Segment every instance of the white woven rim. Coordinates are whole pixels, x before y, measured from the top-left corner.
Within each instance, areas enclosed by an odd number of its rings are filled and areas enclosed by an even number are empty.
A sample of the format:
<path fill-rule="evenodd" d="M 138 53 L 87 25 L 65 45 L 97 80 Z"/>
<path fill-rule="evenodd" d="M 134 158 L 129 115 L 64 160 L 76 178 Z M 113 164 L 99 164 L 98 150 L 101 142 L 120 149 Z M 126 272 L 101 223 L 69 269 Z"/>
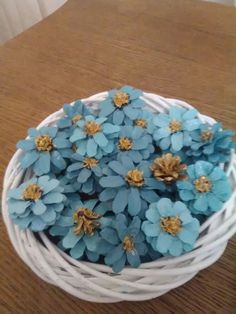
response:
<path fill-rule="evenodd" d="M 22 171 L 18 160 L 23 151 L 17 149 L 7 168 L 4 179 L 2 203 L 2 214 L 11 241 L 16 251 L 23 261 L 31 268 L 34 273 L 47 282 L 56 285 L 71 294 L 81 299 L 94 302 L 118 302 L 123 300 L 136 301 L 146 300 L 157 297 L 185 283 L 191 279 L 201 270 L 214 263 L 223 253 L 229 240 L 236 232 L 236 158 L 233 151 L 229 163 L 225 170 L 232 183 L 234 190 L 230 199 L 220 211 L 209 217 L 201 227 L 201 233 L 194 250 L 179 257 L 170 257 L 143 264 L 137 269 L 126 267 L 120 274 L 114 274 L 109 266 L 75 260 L 63 252 L 48 239 L 44 233 L 40 232 L 37 236 L 29 230 L 22 231 L 9 219 L 6 198 L 7 191 L 12 188 L 29 179 L 33 174 L 29 171 Z M 187 108 L 193 108 L 188 103 L 178 100 L 165 98 L 155 94 L 145 93 L 141 97 L 149 109 L 158 112 L 166 112 L 170 106 L 175 105 Z M 108 92 L 103 92 L 82 100 L 88 106 L 94 109 L 106 98 Z M 37 128 L 44 126 L 53 125 L 64 115 L 62 109 L 49 116 L 39 124 Z M 201 120 L 211 125 L 216 122 L 212 118 L 199 114 Z"/>

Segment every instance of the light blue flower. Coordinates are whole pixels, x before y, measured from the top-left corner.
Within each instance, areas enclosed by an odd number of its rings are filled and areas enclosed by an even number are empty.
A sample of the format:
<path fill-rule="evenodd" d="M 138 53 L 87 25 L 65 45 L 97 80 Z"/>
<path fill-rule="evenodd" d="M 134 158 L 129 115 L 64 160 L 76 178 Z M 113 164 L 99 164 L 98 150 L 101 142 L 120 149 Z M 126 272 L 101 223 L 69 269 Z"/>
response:
<path fill-rule="evenodd" d="M 119 134 L 119 138 L 117 140 L 116 146 L 116 150 L 118 153 L 118 158 L 122 156 L 126 156 L 130 157 L 133 161 L 137 163 L 141 162 L 142 159 L 147 159 L 151 156 L 149 155 L 154 152 L 154 147 L 152 143 L 152 139 L 151 135 L 147 134 L 144 129 L 140 128 L 141 127 L 126 126 L 122 126 Z"/>
<path fill-rule="evenodd" d="M 194 109 L 188 110 L 181 107 L 174 107 L 174 106 L 170 108 L 169 113 L 160 113 L 153 119 L 153 123 L 158 127 L 156 131 L 154 131 L 153 136 L 156 141 L 157 145 L 163 150 L 171 149 L 172 152 L 176 152 L 181 150 L 185 146 L 191 146 L 191 138 L 189 132 L 197 129 L 200 125 L 200 121 L 197 117 L 198 112 Z"/>
<path fill-rule="evenodd" d="M 69 250 L 69 254 L 76 259 L 81 259 L 86 255 L 89 260 L 94 262 L 98 260 L 99 256 L 98 251 L 98 246 L 100 239 L 98 230 L 103 227 L 110 224 L 109 219 L 101 216 L 108 210 L 106 203 L 98 203 L 98 199 L 92 199 L 82 202 L 78 196 L 69 200 L 69 204 L 63 212 L 61 216 L 51 228 L 49 231 L 52 236 L 58 236 L 60 240 L 59 245 L 62 250 Z"/>
<path fill-rule="evenodd" d="M 66 168 L 66 162 L 64 158 L 68 157 L 72 154 L 71 145 L 70 141 L 67 139 L 67 135 L 62 132 L 58 132 L 58 127 L 43 127 L 39 129 L 31 128 L 28 131 L 29 138 L 24 139 L 26 140 L 20 140 L 17 144 L 17 148 L 24 150 L 24 155 L 20 161 L 22 168 L 26 169 L 32 167 L 35 174 L 39 176 L 44 174 L 48 174 L 50 171 L 57 172 Z"/>
<path fill-rule="evenodd" d="M 24 229 L 28 228 L 35 232 L 44 230 L 55 223 L 64 207 L 65 196 L 62 193 L 63 189 L 59 185 L 59 181 L 55 179 L 50 179 L 49 176 L 44 176 L 37 178 L 33 178 L 17 187 L 8 191 L 8 208 L 9 214 L 14 223 L 18 225 L 20 229 Z"/>
<path fill-rule="evenodd" d="M 232 148 L 235 148 L 235 142 L 232 141 L 232 137 L 235 134 L 230 130 L 223 130 L 220 123 L 216 123 L 212 126 L 205 124 L 201 124 L 200 129 L 194 130 L 196 131 L 191 132 L 192 143 L 189 149 L 187 149 L 186 154 L 191 157 L 194 161 L 201 160 L 205 160 L 215 164 L 217 164 L 225 162 L 229 159 Z"/>
<path fill-rule="evenodd" d="M 105 160 L 100 160 L 93 157 L 83 156 L 78 154 L 74 154 L 73 157 L 73 161 L 69 166 L 67 169 L 67 177 L 68 179 L 72 179 L 76 178 L 77 181 L 80 185 L 80 192 L 91 194 L 98 192 L 98 183 L 97 183 L 99 176 L 100 178 L 103 174 L 102 169 L 105 164 Z"/>
<path fill-rule="evenodd" d="M 87 155 L 90 157 L 95 157 L 100 158 L 100 156 L 109 154 L 113 152 L 114 148 L 114 137 L 118 136 L 118 132 L 120 131 L 120 127 L 106 122 L 107 118 L 96 118 L 92 115 L 84 116 L 84 120 L 77 121 L 77 126 L 74 130 L 72 136 L 70 137 L 70 141 L 76 144 L 77 148 L 77 152 L 81 155 Z"/>
<path fill-rule="evenodd" d="M 138 127 L 144 129 L 147 133 L 152 135 L 156 127 L 153 122 L 153 118 L 157 115 L 152 112 L 148 110 L 142 109 L 142 111 L 140 111 L 137 117 L 138 118 L 136 118 L 132 120 L 130 118 L 126 118 L 125 121 L 125 125 L 129 125 Z"/>
<path fill-rule="evenodd" d="M 144 236 L 140 229 L 141 223 L 140 218 L 136 216 L 129 222 L 126 216 L 122 214 L 118 214 L 113 224 L 102 229 L 100 233 L 102 239 L 101 240 L 98 247 L 98 251 L 100 254 L 105 256 L 104 260 L 106 265 L 111 266 L 114 272 L 120 272 L 124 268 L 125 264 L 129 264 L 131 266 L 135 268 L 139 267 L 140 263 L 140 256 L 144 256 L 147 252 L 147 248 L 144 242 Z"/>
<path fill-rule="evenodd" d="M 229 184 L 228 179 L 224 171 L 210 163 L 205 161 L 197 161 L 195 164 L 188 166 L 187 172 L 188 176 L 188 180 L 182 181 L 177 182 L 177 186 L 179 191 L 180 198 L 187 203 L 191 211 L 196 214 L 201 214 L 208 215 L 221 209 L 224 202 L 228 200 L 231 194 L 231 189 Z"/>
<path fill-rule="evenodd" d="M 87 115 L 91 114 L 90 110 L 86 106 L 81 100 L 77 100 L 73 105 L 69 104 L 64 104 L 63 108 L 65 115 L 64 117 L 59 120 L 57 124 L 59 129 L 69 128 L 73 126 L 74 127 L 79 120 L 83 119 L 84 116 Z"/>
<path fill-rule="evenodd" d="M 108 168 L 104 170 L 104 176 L 99 181 L 100 184 L 104 189 L 99 197 L 101 201 L 105 201 L 112 200 L 112 210 L 116 213 L 123 212 L 126 208 L 131 216 L 135 216 L 140 212 L 142 208 L 145 208 L 147 203 L 155 202 L 159 199 L 158 195 L 155 190 L 165 190 L 165 186 L 163 182 L 159 182 L 155 179 L 151 177 L 151 172 L 149 168 L 149 163 L 144 161 L 136 165 L 133 162 L 129 157 L 123 156 L 118 160 L 109 161 Z"/>
<path fill-rule="evenodd" d="M 143 101 L 139 98 L 142 94 L 142 91 L 135 89 L 130 86 L 124 86 L 119 90 L 112 90 L 108 93 L 108 97 L 100 104 L 101 110 L 99 116 L 102 117 L 108 117 L 109 121 L 117 125 L 121 125 L 124 121 L 125 117 L 133 120 L 137 118 L 142 109 L 143 105 Z"/>
<path fill-rule="evenodd" d="M 197 238 L 198 238 L 200 225 L 197 219 L 192 217 L 185 204 L 179 201 L 173 202 L 167 198 L 161 198 L 157 203 L 152 203 L 146 213 L 147 220 L 142 223 L 142 229 L 146 236 L 146 239 L 151 245 L 154 250 L 164 254 L 175 256 L 179 256 L 183 253 L 192 249 Z"/>

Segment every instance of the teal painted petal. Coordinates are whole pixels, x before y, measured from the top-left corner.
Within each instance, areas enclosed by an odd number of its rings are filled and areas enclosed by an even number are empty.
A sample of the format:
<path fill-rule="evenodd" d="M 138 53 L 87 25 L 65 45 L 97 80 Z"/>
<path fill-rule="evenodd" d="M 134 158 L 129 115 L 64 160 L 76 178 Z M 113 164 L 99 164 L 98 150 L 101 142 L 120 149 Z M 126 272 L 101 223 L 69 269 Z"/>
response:
<path fill-rule="evenodd" d="M 87 145 L 87 153 L 89 157 L 94 157 L 96 155 L 97 151 L 97 145 L 94 140 L 95 139 L 91 138 L 89 140 L 88 138 Z"/>
<path fill-rule="evenodd" d="M 97 262 L 99 259 L 99 254 L 96 252 L 92 252 L 88 250 L 86 250 L 86 254 L 89 261 L 93 262 Z"/>
<path fill-rule="evenodd" d="M 189 201 L 194 199 L 195 197 L 194 193 L 192 191 L 186 190 L 180 190 L 179 193 L 180 198 L 184 201 Z"/>
<path fill-rule="evenodd" d="M 155 180 L 157 179 L 151 178 L 145 178 L 145 182 L 146 186 L 150 187 L 148 188 L 152 187 L 150 188 L 160 190 L 162 191 L 165 191 L 166 188 L 164 182 L 160 181 Z"/>
<path fill-rule="evenodd" d="M 115 172 L 120 175 L 125 176 L 127 172 L 127 171 L 120 162 L 114 160 L 114 161 L 109 162 L 109 168 L 110 168 Z"/>
<path fill-rule="evenodd" d="M 207 196 L 205 194 L 201 194 L 195 201 L 193 205 L 194 208 L 198 211 L 203 213 L 207 210 L 208 206 Z"/>
<path fill-rule="evenodd" d="M 155 222 L 159 221 L 160 217 L 160 215 L 156 206 L 151 204 L 151 205 L 148 210 L 147 210 L 145 214 L 147 219 L 153 223 L 157 223 Z"/>
<path fill-rule="evenodd" d="M 85 245 L 84 241 L 80 241 L 74 245 L 70 251 L 70 255 L 74 258 L 76 259 L 80 259 L 83 255 L 85 250 Z"/>
<path fill-rule="evenodd" d="M 215 167 L 209 176 L 209 179 L 213 181 L 220 180 L 224 174 L 223 170 L 218 167 Z"/>
<path fill-rule="evenodd" d="M 132 137 L 134 140 L 138 139 L 144 134 L 144 130 L 142 128 L 138 127 L 133 127 L 131 130 Z"/>
<path fill-rule="evenodd" d="M 83 167 L 83 163 L 81 162 L 78 162 L 74 163 L 67 167 L 67 171 L 70 172 L 71 172 L 82 169 Z"/>
<path fill-rule="evenodd" d="M 102 148 L 105 153 L 109 154 L 113 152 L 114 150 L 114 143 L 111 141 L 109 141 L 107 145 L 107 146 Z"/>
<path fill-rule="evenodd" d="M 91 200 L 87 200 L 84 202 L 84 206 L 92 210 L 93 210 L 95 206 L 98 202 L 98 200 L 96 199 L 89 199 Z"/>
<path fill-rule="evenodd" d="M 31 203 L 30 201 L 18 200 L 20 201 L 16 200 L 10 199 L 9 198 L 8 203 L 9 212 L 13 214 L 13 213 L 20 214 L 24 213 L 27 207 L 29 207 Z"/>
<path fill-rule="evenodd" d="M 108 119 L 105 117 L 100 117 L 95 119 L 96 123 L 100 124 L 101 125 Z"/>
<path fill-rule="evenodd" d="M 175 106 L 171 106 L 169 110 L 169 114 L 171 119 L 180 121 L 182 120 L 182 116 L 186 111 L 186 109 L 179 107 Z"/>
<path fill-rule="evenodd" d="M 57 151 L 53 151 L 51 154 L 51 161 L 53 164 L 54 165 L 58 168 L 62 170 L 63 169 L 65 169 L 66 165 L 66 163 L 64 159 L 62 158 L 61 154 Z"/>
<path fill-rule="evenodd" d="M 120 244 L 109 251 L 104 260 L 107 265 L 111 265 L 113 264 L 122 257 L 124 253 L 123 246 L 124 245 Z"/>
<path fill-rule="evenodd" d="M 119 176 L 107 176 L 109 177 L 104 177 L 99 180 L 100 185 L 103 187 L 110 187 L 108 188 L 120 187 L 126 184 L 125 183 L 125 182 L 123 178 Z"/>
<path fill-rule="evenodd" d="M 183 250 L 183 245 L 180 240 L 174 239 L 176 240 L 173 240 L 172 244 L 169 249 L 169 253 L 173 256 L 180 256 L 182 254 Z"/>
<path fill-rule="evenodd" d="M 54 189 L 58 187 L 60 182 L 58 180 L 54 179 L 49 180 L 47 181 L 43 180 L 43 177 L 40 177 L 38 181 L 39 185 L 41 186 L 43 191 L 43 195 L 47 194 L 48 193 Z"/>
<path fill-rule="evenodd" d="M 140 194 L 137 188 L 131 188 L 130 191 L 128 199 L 128 211 L 131 216 L 135 216 L 136 215 L 140 212 L 141 208 L 141 201 Z"/>
<path fill-rule="evenodd" d="M 67 227 L 72 227 L 70 226 L 74 225 L 73 217 L 71 216 L 68 217 L 64 216 L 60 216 L 60 217 L 57 221 L 57 225 L 58 225 L 64 228 Z"/>
<path fill-rule="evenodd" d="M 118 273 L 124 268 L 126 261 L 126 255 L 127 254 L 123 253 L 122 257 L 115 262 L 112 266 L 112 270 L 116 273 Z"/>
<path fill-rule="evenodd" d="M 182 212 L 179 216 L 183 226 L 184 225 L 191 223 L 193 221 L 193 217 L 191 216 L 190 212 L 186 211 L 184 212 Z"/>
<path fill-rule="evenodd" d="M 121 160 L 123 165 L 127 170 L 127 171 L 131 169 L 134 169 L 135 167 L 133 162 L 132 159 L 126 156 L 121 156 Z"/>
<path fill-rule="evenodd" d="M 126 86 L 122 86 L 120 90 L 123 92 L 128 93 L 130 97 L 131 100 L 133 100 L 137 98 L 142 95 L 142 91 L 138 89 L 136 89 L 131 86 L 125 85 Z"/>
<path fill-rule="evenodd" d="M 179 215 L 180 213 L 187 212 L 188 210 L 186 206 L 183 202 L 177 201 L 174 203 L 173 204 L 173 208 L 175 212 Z"/>
<path fill-rule="evenodd" d="M 38 151 L 32 151 L 28 152 L 24 155 L 23 156 L 21 160 L 20 160 L 22 168 L 26 169 L 27 168 L 34 164 L 38 159 L 40 154 L 39 155 Z"/>
<path fill-rule="evenodd" d="M 39 135 L 39 131 L 35 128 L 29 128 L 27 133 L 29 133 L 27 134 L 31 137 L 35 137 Z"/>
<path fill-rule="evenodd" d="M 147 247 L 145 243 L 139 242 L 141 243 L 135 243 L 135 248 L 140 256 L 144 256 L 147 252 Z"/>
<path fill-rule="evenodd" d="M 133 250 L 135 251 L 128 252 L 126 253 L 128 262 L 131 266 L 135 268 L 139 267 L 141 263 L 140 258 L 137 252 L 138 251 Z"/>
<path fill-rule="evenodd" d="M 86 137 L 86 133 L 85 135 L 84 131 L 79 128 L 75 128 L 73 133 L 71 137 L 70 136 L 70 140 L 72 143 L 82 139 L 85 139 Z"/>
<path fill-rule="evenodd" d="M 107 227 L 103 229 L 100 233 L 101 237 L 109 243 L 113 245 L 117 245 L 119 242 L 119 240 L 116 230 L 114 230 L 114 229 L 110 227 Z"/>
<path fill-rule="evenodd" d="M 183 145 L 183 134 L 182 132 L 178 132 L 171 135 L 171 141 L 172 149 L 175 151 L 180 151 L 182 149 Z"/>
<path fill-rule="evenodd" d="M 56 135 L 58 130 L 57 127 L 42 127 L 39 129 L 38 130 L 41 135 L 46 135 L 44 134 L 51 136 L 49 137 L 54 138 Z"/>
<path fill-rule="evenodd" d="M 132 162 L 139 163 L 141 162 L 143 158 L 142 154 L 138 151 L 130 151 L 126 152 L 121 152 L 121 154 L 126 154 L 134 161 Z"/>
<path fill-rule="evenodd" d="M 212 170 L 214 166 L 210 163 L 205 161 L 197 161 L 195 165 L 195 173 L 197 177 L 204 176 L 205 176 L 211 173 Z"/>
<path fill-rule="evenodd" d="M 161 253 L 166 253 L 168 251 L 172 244 L 173 238 L 172 236 L 167 233 L 161 232 L 158 237 L 156 245 L 157 250 Z"/>
<path fill-rule="evenodd" d="M 157 202 L 159 198 L 159 197 L 154 191 L 150 190 L 144 190 L 140 191 L 141 196 L 143 199 L 149 203 Z"/>
<path fill-rule="evenodd" d="M 190 119 L 192 120 L 188 120 L 184 121 L 183 126 L 184 130 L 190 131 L 197 130 L 195 129 L 199 128 L 200 124 L 201 123 L 199 119 Z"/>
<path fill-rule="evenodd" d="M 22 196 L 23 190 L 20 188 L 13 188 L 9 190 L 7 196 L 10 198 L 12 198 L 16 200 L 22 200 Z"/>
<path fill-rule="evenodd" d="M 159 235 L 160 231 L 160 224 L 158 223 L 154 223 L 156 224 L 151 223 L 148 221 L 144 221 L 142 225 L 142 229 L 146 236 L 150 237 L 154 237 Z"/>
<path fill-rule="evenodd" d="M 121 125 L 124 119 L 124 114 L 123 110 L 117 109 L 116 109 L 113 114 L 113 123 L 116 125 Z"/>
<path fill-rule="evenodd" d="M 192 244 L 196 241 L 197 235 L 197 233 L 195 232 L 190 231 L 184 228 L 183 228 L 181 232 L 178 235 L 177 233 L 177 237 L 183 241 L 183 242 L 188 244 Z"/>
<path fill-rule="evenodd" d="M 157 115 L 156 115 L 153 120 L 153 123 L 157 126 L 163 128 L 168 127 L 168 126 L 170 122 L 170 118 L 167 114 L 161 113 Z"/>
<path fill-rule="evenodd" d="M 35 148 L 35 143 L 33 139 L 28 139 L 26 140 L 22 140 L 18 141 L 17 145 L 15 146 L 19 149 L 21 149 L 25 151 L 29 151 Z"/>
<path fill-rule="evenodd" d="M 190 191 L 193 190 L 194 187 L 192 183 L 188 181 L 177 181 L 177 182 L 176 184 L 179 189 L 190 190 Z"/>
<path fill-rule="evenodd" d="M 128 225 L 127 233 L 133 237 L 134 239 L 137 236 L 140 231 L 141 223 L 141 221 L 139 217 L 137 216 L 135 216 L 132 220 L 129 226 Z"/>
<path fill-rule="evenodd" d="M 43 201 L 45 205 L 46 204 L 61 203 L 63 200 L 63 194 L 56 192 L 51 192 L 49 193 L 43 197 Z"/>
<path fill-rule="evenodd" d="M 47 208 L 42 201 L 43 200 L 38 200 L 34 202 L 31 207 L 32 210 L 35 215 L 41 215 L 45 212 Z"/>
<path fill-rule="evenodd" d="M 126 207 L 128 203 L 128 190 L 126 189 L 120 189 L 116 195 L 114 199 L 112 204 L 112 208 L 115 213 L 118 213 L 123 212 Z"/>
<path fill-rule="evenodd" d="M 165 138 L 161 139 L 160 143 L 159 144 L 160 148 L 163 150 L 167 150 L 170 146 L 171 142 L 170 137 Z"/>
<path fill-rule="evenodd" d="M 140 111 L 137 109 L 131 107 L 133 106 L 127 105 L 129 106 L 125 106 L 124 109 L 123 108 L 125 114 L 132 120 L 136 119 L 138 116 Z"/>
<path fill-rule="evenodd" d="M 70 144 L 69 140 L 62 138 L 58 137 L 54 139 L 53 142 L 54 146 L 59 149 L 66 148 L 67 148 L 71 147 L 71 142 Z"/>
<path fill-rule="evenodd" d="M 93 136 L 94 140 L 98 145 L 98 146 L 103 147 L 104 147 L 108 145 L 108 141 L 104 134 L 100 132 L 98 133 L 97 133 Z"/>
<path fill-rule="evenodd" d="M 110 123 L 104 123 L 103 126 L 103 132 L 106 134 L 112 134 L 120 131 L 120 127 L 116 125 L 114 125 Z"/>
<path fill-rule="evenodd" d="M 172 203 L 170 199 L 166 198 L 162 198 L 157 202 L 156 206 L 159 211 L 159 212 L 161 215 L 162 216 L 167 216 L 171 215 L 172 211 L 173 211 L 172 207 Z"/>
<path fill-rule="evenodd" d="M 159 140 L 163 138 L 165 138 L 169 136 L 170 136 L 171 132 L 169 128 L 167 127 L 163 128 L 161 128 L 155 131 L 153 135 L 153 136 L 155 140 Z"/>
<path fill-rule="evenodd" d="M 72 228 L 68 231 L 67 235 L 63 238 L 62 243 L 63 247 L 67 249 L 69 248 L 73 248 L 79 241 L 81 238 L 83 234 L 79 235 L 76 235 L 74 232 L 74 228 Z"/>
<path fill-rule="evenodd" d="M 57 215 L 55 211 L 51 209 L 47 209 L 41 216 L 40 214 L 40 217 L 45 223 L 50 224 L 54 224 L 56 219 Z"/>
<path fill-rule="evenodd" d="M 208 196 L 208 205 L 212 211 L 215 211 L 213 212 L 220 210 L 223 206 L 223 202 L 212 193 L 211 192 Z"/>
<path fill-rule="evenodd" d="M 113 104 L 111 100 L 109 99 L 107 100 L 106 100 L 102 102 L 101 102 L 100 106 L 101 110 L 99 114 L 100 117 L 106 117 L 112 113 L 116 108 Z"/>
<path fill-rule="evenodd" d="M 25 230 L 25 229 L 29 228 L 29 226 L 32 220 L 32 216 L 30 214 L 30 216 L 23 218 L 25 219 L 19 218 L 14 218 L 13 220 L 14 224 L 18 225 L 18 226 L 21 230 Z"/>
<path fill-rule="evenodd" d="M 78 181 L 78 182 L 82 183 L 86 182 L 91 175 L 91 170 L 87 169 L 88 168 L 83 168 L 80 172 L 77 179 Z"/>
<path fill-rule="evenodd" d="M 69 229 L 59 226 L 55 225 L 53 226 L 49 229 L 49 231 L 50 235 L 55 236 L 63 236 L 63 237 L 67 234 L 68 230 Z"/>
<path fill-rule="evenodd" d="M 84 241 L 88 250 L 94 252 L 97 250 L 98 243 L 99 241 L 99 237 L 97 233 L 92 234 L 94 235 L 88 236 L 90 235 L 85 235 L 83 238 Z"/>
<path fill-rule="evenodd" d="M 32 219 L 31 226 L 30 224 L 30 229 L 35 232 L 44 231 L 42 230 L 46 229 L 47 225 L 39 216 L 34 216 Z"/>
<path fill-rule="evenodd" d="M 188 110 L 184 113 L 182 117 L 184 119 L 182 120 L 187 120 L 195 118 L 197 116 L 198 112 L 196 109 L 191 109 L 189 110 Z"/>
<path fill-rule="evenodd" d="M 146 149 L 148 146 L 149 142 L 148 142 L 146 137 L 145 136 L 141 138 L 134 142 L 133 147 L 131 147 L 135 150 L 139 150 Z"/>
<path fill-rule="evenodd" d="M 108 188 L 107 188 L 105 189 L 101 192 L 99 196 L 99 200 L 103 202 L 110 201 L 108 200 L 114 199 L 115 195 L 116 197 L 117 191 L 116 189 Z"/>
<path fill-rule="evenodd" d="M 34 170 L 37 175 L 40 175 L 49 173 L 50 169 L 50 153 L 48 152 L 41 152 L 39 155 L 39 159 L 35 162 L 34 166 Z"/>

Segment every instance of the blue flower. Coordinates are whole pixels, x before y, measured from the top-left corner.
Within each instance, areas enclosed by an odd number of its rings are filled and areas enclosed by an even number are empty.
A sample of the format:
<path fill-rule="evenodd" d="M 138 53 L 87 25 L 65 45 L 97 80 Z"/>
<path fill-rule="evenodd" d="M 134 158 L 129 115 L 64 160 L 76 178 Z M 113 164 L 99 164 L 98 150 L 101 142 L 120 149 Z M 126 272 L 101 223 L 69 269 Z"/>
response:
<path fill-rule="evenodd" d="M 58 132 L 58 129 L 55 127 L 43 127 L 39 129 L 31 128 L 28 131 L 29 138 L 24 139 L 26 140 L 20 140 L 17 144 L 17 148 L 23 149 L 24 154 L 21 160 L 21 164 L 22 168 L 26 169 L 32 167 L 35 174 L 39 176 L 44 174 L 48 174 L 50 171 L 57 172 L 66 168 L 66 162 L 64 158 L 69 157 L 72 153 L 71 144 L 66 135 L 62 132 Z"/>
<path fill-rule="evenodd" d="M 174 107 L 173 105 L 170 109 L 168 114 L 164 113 L 160 113 L 154 118 L 153 123 L 158 127 L 156 131 L 154 131 L 153 136 L 159 146 L 163 150 L 171 149 L 171 151 L 176 152 L 181 150 L 185 146 L 190 146 L 191 142 L 191 138 L 189 132 L 197 129 L 200 125 L 200 121 L 197 117 L 198 112 L 194 109 L 189 110 L 179 107 Z"/>
<path fill-rule="evenodd" d="M 104 165 L 104 161 L 102 160 L 97 159 L 93 157 L 83 156 L 78 154 L 74 154 L 73 157 L 74 162 L 70 164 L 68 168 L 67 169 L 67 178 L 70 179 L 76 178 L 77 181 L 80 185 L 80 192 L 91 194 L 97 192 L 98 186 L 97 179 L 102 176 L 103 172 L 102 173 L 102 169 Z"/>
<path fill-rule="evenodd" d="M 137 117 L 137 118 L 131 120 L 130 118 L 125 119 L 125 125 L 129 125 L 138 127 L 144 129 L 147 133 L 152 135 L 156 127 L 153 122 L 153 120 L 156 115 L 152 112 L 148 110 L 142 109 L 142 111 L 140 111 Z"/>
<path fill-rule="evenodd" d="M 229 199 L 231 193 L 231 189 L 225 172 L 221 169 L 208 162 L 204 161 L 199 161 L 194 164 L 187 167 L 187 172 L 188 176 L 188 180 L 186 181 L 177 182 L 177 186 L 179 190 L 180 197 L 183 201 L 188 202 L 190 210 L 195 214 L 201 214 L 208 215 L 221 209 L 225 201 Z"/>
<path fill-rule="evenodd" d="M 61 216 L 51 228 L 49 231 L 52 236 L 59 236 L 60 240 L 59 245 L 62 250 L 69 250 L 69 254 L 76 259 L 81 259 L 86 254 L 87 258 L 93 262 L 97 261 L 99 257 L 98 250 L 98 245 L 100 238 L 98 230 L 110 223 L 108 218 L 103 218 L 102 216 L 107 210 L 107 204 L 103 203 L 98 204 L 98 199 L 91 199 L 83 202 L 77 197 L 70 200 L 68 205 Z"/>
<path fill-rule="evenodd" d="M 146 213 L 146 219 L 142 224 L 142 229 L 146 236 L 146 239 L 151 245 L 154 250 L 164 254 L 175 256 L 179 256 L 184 252 L 192 249 L 199 234 L 199 229 L 200 225 L 197 219 L 192 217 L 185 204 L 179 201 L 175 202 L 171 202 L 171 200 L 167 198 L 161 198 L 157 203 L 152 203 Z"/>
<path fill-rule="evenodd" d="M 86 107 L 86 105 L 79 100 L 77 100 L 73 105 L 69 104 L 64 104 L 63 111 L 64 109 L 65 116 L 59 120 L 57 124 L 60 129 L 68 128 L 73 126 L 74 127 L 79 120 L 83 119 L 84 116 L 87 115 L 91 114 L 90 110 Z"/>
<path fill-rule="evenodd" d="M 144 256 L 146 254 L 147 250 L 146 244 L 144 242 L 144 236 L 140 229 L 141 222 L 140 218 L 136 216 L 129 222 L 126 216 L 122 214 L 118 214 L 114 223 L 110 226 L 104 227 L 100 233 L 102 239 L 99 244 L 98 249 L 99 253 L 105 256 L 104 260 L 107 265 L 111 266 L 114 272 L 120 272 L 124 267 L 126 263 L 130 265 L 135 268 L 139 267 L 140 263 L 140 256 Z"/>
<path fill-rule="evenodd" d="M 116 147 L 117 145 L 118 158 L 121 156 L 126 156 L 130 157 L 133 161 L 137 163 L 141 162 L 142 159 L 147 159 L 151 156 L 149 155 L 154 152 L 154 147 L 152 144 L 152 139 L 151 135 L 147 134 L 143 129 L 139 127 L 127 126 L 123 126 L 120 131 L 118 140 Z"/>
<path fill-rule="evenodd" d="M 231 149 L 235 147 L 235 143 L 232 140 L 232 136 L 235 134 L 230 130 L 222 130 L 220 123 L 215 123 L 214 125 L 210 126 L 206 124 L 201 124 L 200 129 L 194 130 L 196 131 L 191 132 L 192 143 L 190 147 L 186 152 L 187 155 L 192 157 L 193 161 L 202 160 L 206 160 L 212 163 L 217 164 L 222 162 L 226 162 L 230 157 Z"/>
<path fill-rule="evenodd" d="M 33 178 L 17 187 L 8 191 L 8 206 L 9 214 L 14 223 L 18 225 L 20 229 L 24 229 L 28 228 L 35 232 L 45 230 L 49 226 L 53 225 L 59 217 L 64 205 L 65 197 L 62 193 L 63 189 L 59 185 L 59 181 L 55 179 L 50 179 L 49 176 L 44 176 L 37 178 Z"/>
<path fill-rule="evenodd" d="M 77 121 L 77 126 L 74 130 L 72 135 L 69 140 L 73 143 L 75 143 L 78 148 L 77 151 L 80 155 L 87 155 L 90 157 L 95 157 L 100 158 L 100 156 L 108 154 L 113 152 L 114 148 L 114 137 L 117 136 L 120 129 L 120 127 L 106 122 L 107 118 L 96 118 L 92 115 L 84 116 L 84 120 Z"/>
<path fill-rule="evenodd" d="M 121 125 L 126 117 L 133 120 L 137 118 L 143 106 L 143 101 L 139 98 L 142 94 L 142 91 L 133 88 L 129 86 L 124 86 L 119 90 L 112 90 L 108 93 L 108 97 L 100 104 L 101 110 L 99 116 L 102 117 L 108 117 L 110 122 L 112 122 L 117 125 Z"/>
<path fill-rule="evenodd" d="M 127 208 L 130 215 L 135 216 L 140 212 L 142 208 L 145 208 L 147 203 L 150 203 L 158 200 L 158 196 L 155 190 L 165 190 L 165 186 L 163 182 L 159 182 L 155 179 L 151 177 L 151 173 L 148 162 L 143 161 L 139 164 L 135 166 L 131 159 L 125 156 L 122 156 L 119 161 L 115 160 L 109 162 L 108 167 L 104 169 L 104 176 L 99 181 L 100 184 L 104 189 L 99 197 L 101 201 L 113 200 L 112 205 L 112 210 L 116 213 L 122 212 Z"/>

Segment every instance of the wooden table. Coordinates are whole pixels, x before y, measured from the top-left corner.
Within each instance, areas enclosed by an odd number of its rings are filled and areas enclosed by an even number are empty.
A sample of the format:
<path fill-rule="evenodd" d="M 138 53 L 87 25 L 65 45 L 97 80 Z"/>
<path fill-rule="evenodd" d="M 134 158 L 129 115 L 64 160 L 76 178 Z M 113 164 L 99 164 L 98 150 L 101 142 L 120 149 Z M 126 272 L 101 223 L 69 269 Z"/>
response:
<path fill-rule="evenodd" d="M 236 9 L 199 1 L 143 0 L 71 0 L 54 14 L 0 48 L 0 145 L 1 149 L 0 162 L 1 177 L 15 147 L 16 140 L 25 137 L 28 128 L 36 125 L 50 113 L 56 110 L 64 103 L 124 84 L 129 84 L 144 90 L 172 97 L 181 98 L 191 103 L 204 113 L 222 121 L 224 126 L 236 130 Z M 223 257 L 214 265 L 198 274 L 195 279 L 180 288 L 152 301 L 136 303 L 126 302 L 108 305 L 98 305 L 81 301 L 40 280 L 23 264 L 14 251 L 9 241 L 6 231 L 1 220 L 0 263 L 0 313 L 53 313 L 199 313 L 233 313 L 236 306 L 235 294 L 236 284 L 235 264 L 236 260 L 236 243 L 235 238 L 229 244 Z"/>

